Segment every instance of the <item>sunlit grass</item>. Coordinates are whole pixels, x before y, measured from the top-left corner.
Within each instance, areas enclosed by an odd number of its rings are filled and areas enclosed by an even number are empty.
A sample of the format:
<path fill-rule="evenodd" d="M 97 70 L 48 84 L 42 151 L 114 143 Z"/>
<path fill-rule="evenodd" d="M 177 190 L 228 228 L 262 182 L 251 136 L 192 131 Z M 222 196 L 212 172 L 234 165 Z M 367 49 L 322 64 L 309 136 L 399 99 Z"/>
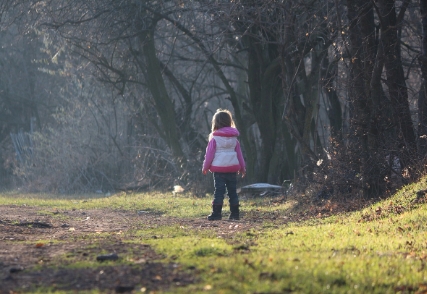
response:
<path fill-rule="evenodd" d="M 210 254 L 196 256 L 191 254 L 195 244 L 208 244 L 212 238 L 194 243 L 189 242 L 197 239 L 191 236 L 189 240 L 181 237 L 148 241 L 160 252 L 171 255 L 183 264 L 200 269 L 203 283 L 189 286 L 185 289 L 176 289 L 177 293 L 192 292 L 202 292 L 208 289 L 217 293 L 282 293 L 286 292 L 309 293 L 406 293 L 426 290 L 427 281 L 427 269 L 425 265 L 427 258 L 427 212 L 425 204 L 414 204 L 416 192 L 425 188 L 425 181 L 404 188 L 397 192 L 395 196 L 360 211 L 323 219 L 310 220 L 302 223 L 290 223 L 279 228 L 264 228 L 240 233 L 230 240 L 223 241 L 231 246 L 219 253 L 213 250 Z M 262 203 L 254 203 L 253 207 L 259 207 Z M 270 212 L 278 207 L 269 206 Z M 212 248 L 220 245 L 212 243 Z"/>
<path fill-rule="evenodd" d="M 399 289 L 414 289 L 427 282 L 425 263 L 426 256 L 425 227 L 420 230 L 416 228 L 406 231 L 399 230 L 399 226 L 413 225 L 412 213 L 400 216 L 400 224 L 384 221 L 377 221 L 369 223 L 339 224 L 328 224 L 316 226 L 288 226 L 284 228 L 270 230 L 256 234 L 241 234 L 239 239 L 245 246 L 226 247 L 226 241 L 215 239 L 204 239 L 176 237 L 172 240 L 153 240 L 149 241 L 158 251 L 170 254 L 180 262 L 200 269 L 206 285 L 210 286 L 218 293 L 284 292 L 289 291 L 300 293 L 394 293 Z M 193 285 L 192 291 L 202 291 L 202 285 Z M 208 254 L 193 254 L 200 248 L 206 250 Z M 209 250 L 207 249 L 221 247 L 223 251 Z M 416 211 L 415 214 L 424 214 L 426 211 Z M 238 248 L 248 249 L 240 252 Z"/>
<path fill-rule="evenodd" d="M 103 209 L 124 210 L 155 213 L 161 214 L 167 216 L 183 218 L 197 218 L 204 217 L 210 212 L 212 199 L 208 197 L 199 198 L 187 193 L 173 195 L 172 192 L 168 193 L 142 193 L 128 194 L 120 193 L 108 196 L 97 194 L 79 194 L 67 195 L 45 194 L 34 194 L 26 193 L 10 192 L 0 194 L 0 205 L 35 206 L 49 208 L 42 211 L 46 214 L 52 213 L 56 210 L 89 209 Z M 284 213 L 291 208 L 294 203 L 290 201 L 285 203 L 278 204 L 274 204 L 271 198 L 257 198 L 249 200 L 241 200 L 242 211 L 248 212 L 257 211 L 265 213 L 275 213 L 279 215 Z M 227 201 L 225 201 L 223 212 L 228 213 Z"/>
<path fill-rule="evenodd" d="M 209 209 L 209 199 L 202 199 L 187 195 L 173 196 L 172 193 L 168 194 L 158 193 L 145 193 L 127 194 L 121 193 L 110 196 L 95 194 L 67 195 L 41 194 L 4 193 L 0 195 L 0 205 L 15 205 L 20 206 L 24 205 L 31 206 L 46 207 L 63 210 L 78 209 L 120 209 L 122 210 L 155 212 L 161 214 L 178 217 L 195 217 L 204 215 Z"/>
<path fill-rule="evenodd" d="M 337 215 L 327 218 L 315 218 L 300 222 L 291 222 L 280 225 L 269 219 L 246 230 L 224 238 L 214 229 L 195 229 L 177 224 L 167 225 L 163 222 L 158 225 L 142 226 L 135 225 L 121 237 L 124 244 L 149 244 L 164 257 L 163 262 L 180 263 L 184 269 L 193 269 L 197 275 L 197 283 L 184 287 L 171 288 L 170 293 L 375 293 L 409 293 L 427 290 L 427 213 L 426 204 L 416 202 L 418 191 L 427 188 L 426 180 L 422 178 L 420 182 L 403 188 L 390 198 L 376 203 L 359 211 Z M 107 197 L 96 195 L 65 196 L 29 194 L 0 194 L 0 205 L 25 205 L 42 207 L 42 213 L 48 214 L 55 209 L 117 209 L 138 212 L 157 213 L 159 217 L 166 216 L 186 219 L 203 218 L 209 213 L 211 197 L 197 198 L 190 194 L 154 193 L 140 193 L 131 195 L 119 194 Z M 260 198 L 242 201 L 242 210 L 246 218 L 261 214 L 272 215 L 284 219 L 294 212 L 295 201 L 274 202 L 272 198 Z M 134 254 L 130 251 L 122 257 L 124 262 L 132 261 Z M 87 263 L 78 261 L 74 266 L 97 266 L 96 262 Z"/>

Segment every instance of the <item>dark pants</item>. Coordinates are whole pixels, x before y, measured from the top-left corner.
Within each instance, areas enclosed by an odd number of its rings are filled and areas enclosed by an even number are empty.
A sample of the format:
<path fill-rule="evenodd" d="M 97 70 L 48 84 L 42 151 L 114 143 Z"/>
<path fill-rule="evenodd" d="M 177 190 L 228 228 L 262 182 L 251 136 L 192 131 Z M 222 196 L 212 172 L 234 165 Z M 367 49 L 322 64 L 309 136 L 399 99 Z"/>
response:
<path fill-rule="evenodd" d="M 226 189 L 229 198 L 229 202 L 230 206 L 239 205 L 239 201 L 236 189 L 237 189 L 237 173 L 227 173 L 213 172 L 214 180 L 214 185 L 215 187 L 213 205 L 223 205 L 224 196 Z"/>

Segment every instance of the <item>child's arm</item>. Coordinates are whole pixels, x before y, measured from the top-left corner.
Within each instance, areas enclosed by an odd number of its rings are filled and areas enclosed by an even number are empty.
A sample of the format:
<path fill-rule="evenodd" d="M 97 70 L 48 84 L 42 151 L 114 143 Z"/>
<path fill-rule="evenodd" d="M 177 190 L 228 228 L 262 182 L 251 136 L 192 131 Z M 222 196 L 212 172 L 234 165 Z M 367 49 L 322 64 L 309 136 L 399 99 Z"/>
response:
<path fill-rule="evenodd" d="M 238 172 L 243 175 L 242 176 L 243 178 L 246 174 L 246 166 L 242 153 L 239 141 L 238 140 L 235 148 L 235 152 L 236 150 L 238 160 L 241 167 L 240 171 Z"/>
<path fill-rule="evenodd" d="M 215 139 L 211 139 L 208 144 L 208 145 L 206 149 L 205 159 L 203 163 L 202 173 L 205 174 L 207 174 L 207 172 L 209 169 L 214 158 L 216 149 L 216 143 Z"/>

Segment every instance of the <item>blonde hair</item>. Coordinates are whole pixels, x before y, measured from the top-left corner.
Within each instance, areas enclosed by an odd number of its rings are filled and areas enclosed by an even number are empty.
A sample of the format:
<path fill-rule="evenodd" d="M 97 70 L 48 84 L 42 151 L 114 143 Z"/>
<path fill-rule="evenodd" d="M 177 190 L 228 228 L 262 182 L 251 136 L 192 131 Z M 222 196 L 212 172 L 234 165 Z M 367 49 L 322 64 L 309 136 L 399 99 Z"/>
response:
<path fill-rule="evenodd" d="M 224 127 L 235 127 L 235 124 L 233 120 L 232 115 L 230 111 L 225 109 L 217 109 L 217 110 L 212 119 L 212 130 L 211 128 L 212 133 L 217 130 Z"/>

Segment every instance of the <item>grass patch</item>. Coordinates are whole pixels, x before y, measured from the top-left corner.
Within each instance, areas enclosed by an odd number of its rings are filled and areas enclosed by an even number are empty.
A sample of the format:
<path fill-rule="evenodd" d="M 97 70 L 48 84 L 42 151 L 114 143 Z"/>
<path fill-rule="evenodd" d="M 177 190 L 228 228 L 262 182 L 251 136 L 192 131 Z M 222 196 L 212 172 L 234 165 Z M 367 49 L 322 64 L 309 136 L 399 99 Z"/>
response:
<path fill-rule="evenodd" d="M 179 196 L 173 196 L 172 193 L 148 193 L 126 194 L 122 193 L 109 196 L 101 196 L 97 194 L 67 195 L 41 194 L 23 194 L 10 192 L 0 194 L 0 205 L 35 206 L 46 208 L 41 213 L 45 215 L 49 214 L 53 214 L 58 210 L 105 209 L 128 210 L 137 211 L 141 213 L 158 213 L 156 214 L 176 217 L 189 218 L 200 217 L 206 215 L 210 209 L 210 199 L 198 198 L 188 194 L 182 194 Z"/>
<path fill-rule="evenodd" d="M 204 217 L 211 211 L 211 198 L 202 198 L 196 197 L 190 194 L 178 194 L 175 196 L 171 193 L 145 193 L 127 194 L 121 193 L 110 196 L 103 196 L 99 194 L 66 195 L 46 194 L 23 194 L 16 192 L 0 193 L 0 205 L 35 206 L 44 208 L 40 213 L 43 215 L 56 215 L 58 210 L 77 210 L 100 209 L 130 210 L 142 213 L 154 213 L 171 217 L 186 218 L 197 218 Z M 286 212 L 292 209 L 296 202 L 275 203 L 271 200 L 274 198 L 259 198 L 241 202 L 244 211 L 251 217 L 261 218 L 264 216 L 275 216 L 279 218 L 284 217 Z M 227 203 L 225 203 L 224 212 L 228 210 Z"/>
<path fill-rule="evenodd" d="M 173 238 L 173 244 L 188 244 L 190 248 L 180 246 L 167 246 L 172 240 L 153 240 L 149 242 L 160 252 L 177 257 L 177 261 L 200 269 L 204 285 L 193 285 L 182 291 L 201 291 L 210 289 L 218 293 L 284 293 L 288 292 L 307 293 L 407 293 L 426 290 L 427 281 L 427 270 L 425 265 L 427 260 L 427 212 L 425 204 L 416 204 L 417 191 L 425 189 L 424 181 L 404 188 L 391 198 L 374 204 L 361 211 L 339 215 L 324 219 L 312 219 L 299 223 L 291 223 L 279 226 L 271 221 L 266 221 L 255 230 L 246 231 L 234 236 L 231 241 L 238 244 L 219 253 L 206 246 L 194 249 L 191 241 L 196 237 L 192 237 L 182 243 L 181 238 Z M 251 204 L 249 211 L 261 211 L 265 213 L 276 213 L 282 208 L 269 204 L 268 209 L 264 209 L 265 199 Z M 211 239 L 204 239 L 203 244 L 208 244 Z M 202 244 L 200 240 L 193 244 Z"/>
<path fill-rule="evenodd" d="M 208 228 L 199 228 L 181 225 L 177 222 L 153 222 L 148 225 L 136 224 L 117 238 L 129 249 L 121 252 L 121 264 L 141 259 L 143 249 L 132 249 L 134 245 L 149 244 L 165 264 L 177 263 L 183 271 L 191 269 L 198 275 L 195 283 L 181 287 L 171 287 L 170 293 L 291 293 L 412 293 L 425 291 L 427 287 L 427 211 L 425 202 L 418 192 L 426 189 L 426 178 L 417 183 L 403 188 L 392 197 L 355 212 L 336 215 L 326 218 L 310 218 L 303 221 L 286 222 L 295 212 L 295 201 L 282 203 L 267 198 L 244 201 L 242 207 L 244 214 L 242 224 L 251 224 L 245 229 L 229 234 L 219 234 L 230 227 L 227 222 L 206 222 L 210 225 L 219 224 Z M 75 196 L 0 194 L 0 205 L 21 205 L 42 206 L 44 216 L 57 209 L 118 209 L 158 215 L 159 220 L 165 216 L 180 219 L 200 219 L 210 211 L 210 198 L 197 198 L 185 193 L 177 197 L 171 194 L 142 193 L 130 195 L 117 195 L 101 198 L 90 195 Z M 65 266 L 72 268 L 95 267 L 99 264 L 80 257 L 80 251 L 75 254 L 65 254 L 58 259 L 58 263 L 65 259 L 76 261 Z M 89 258 L 93 260 L 95 244 L 88 244 L 84 249 L 89 252 Z"/>

